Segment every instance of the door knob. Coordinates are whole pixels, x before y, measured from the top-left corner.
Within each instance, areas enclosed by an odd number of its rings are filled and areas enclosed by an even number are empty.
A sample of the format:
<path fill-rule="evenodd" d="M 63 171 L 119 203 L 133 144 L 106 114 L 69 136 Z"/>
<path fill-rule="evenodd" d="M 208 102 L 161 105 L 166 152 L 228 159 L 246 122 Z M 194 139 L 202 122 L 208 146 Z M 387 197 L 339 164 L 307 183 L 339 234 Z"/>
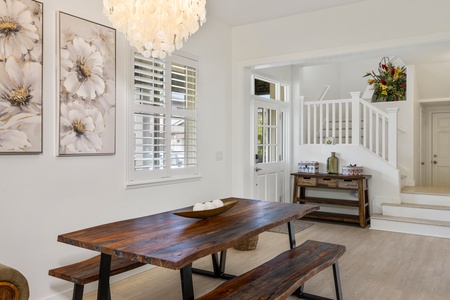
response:
<path fill-rule="evenodd" d="M 433 161 L 433 164 L 437 164 L 437 161 Z"/>

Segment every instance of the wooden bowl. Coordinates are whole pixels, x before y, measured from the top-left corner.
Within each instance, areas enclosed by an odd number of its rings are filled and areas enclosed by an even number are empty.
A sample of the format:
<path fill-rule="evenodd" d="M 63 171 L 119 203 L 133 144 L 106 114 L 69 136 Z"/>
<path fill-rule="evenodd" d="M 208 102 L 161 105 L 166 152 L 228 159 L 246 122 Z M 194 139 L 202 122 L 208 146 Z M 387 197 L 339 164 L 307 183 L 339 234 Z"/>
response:
<path fill-rule="evenodd" d="M 184 217 L 190 218 L 203 219 L 213 217 L 221 214 L 227 211 L 237 204 L 240 201 L 236 200 L 225 202 L 224 201 L 224 206 L 216 208 L 207 210 L 198 211 L 194 211 L 191 209 L 189 210 L 173 212 L 173 214 Z"/>

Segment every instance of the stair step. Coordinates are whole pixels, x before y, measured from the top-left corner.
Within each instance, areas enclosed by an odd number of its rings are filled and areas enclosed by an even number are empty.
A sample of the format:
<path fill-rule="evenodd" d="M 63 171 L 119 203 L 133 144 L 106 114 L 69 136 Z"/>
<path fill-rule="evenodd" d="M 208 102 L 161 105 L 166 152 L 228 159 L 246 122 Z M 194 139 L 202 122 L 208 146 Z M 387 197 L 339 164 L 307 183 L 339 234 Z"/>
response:
<path fill-rule="evenodd" d="M 437 194 L 426 193 L 428 194 L 420 193 L 410 193 L 404 192 L 402 191 L 401 195 L 401 199 L 402 203 L 417 204 L 431 205 L 444 206 L 450 206 L 450 195 Z"/>
<path fill-rule="evenodd" d="M 394 216 L 401 217 L 422 219 L 440 221 L 450 221 L 450 206 L 430 205 L 422 204 L 400 203 L 402 204 L 384 203 L 382 205 L 383 215 L 388 216 Z"/>
<path fill-rule="evenodd" d="M 438 221 L 428 220 L 416 218 L 412 218 L 393 216 L 387 216 L 379 214 L 374 214 L 371 218 L 371 224 L 370 228 L 375 230 L 379 230 L 412 234 L 437 237 L 444 238 L 450 238 L 450 221 Z"/>

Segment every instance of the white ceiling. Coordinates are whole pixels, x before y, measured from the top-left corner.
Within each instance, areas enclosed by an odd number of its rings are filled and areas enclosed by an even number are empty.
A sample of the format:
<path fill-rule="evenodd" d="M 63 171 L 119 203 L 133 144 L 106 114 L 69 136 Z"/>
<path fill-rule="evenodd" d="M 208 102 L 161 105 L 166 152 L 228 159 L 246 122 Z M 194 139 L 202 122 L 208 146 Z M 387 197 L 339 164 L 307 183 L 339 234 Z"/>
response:
<path fill-rule="evenodd" d="M 368 0 L 207 0 L 207 17 L 210 16 L 232 27 L 255 23 L 278 18 L 315 11 L 367 1 Z M 450 61 L 450 41 L 418 46 L 386 50 L 376 52 L 355 54 L 302 61 L 302 64 L 309 65 L 324 63 L 342 62 L 347 60 L 362 59 L 369 57 L 398 56 L 402 58 L 407 64 L 417 64 L 446 61 Z"/>
<path fill-rule="evenodd" d="M 298 14 L 306 13 L 359 2 L 368 1 L 366 0 L 207 0 L 206 6 L 207 10 L 207 16 L 209 15 L 232 27 L 254 23 L 272 19 L 285 17 Z"/>

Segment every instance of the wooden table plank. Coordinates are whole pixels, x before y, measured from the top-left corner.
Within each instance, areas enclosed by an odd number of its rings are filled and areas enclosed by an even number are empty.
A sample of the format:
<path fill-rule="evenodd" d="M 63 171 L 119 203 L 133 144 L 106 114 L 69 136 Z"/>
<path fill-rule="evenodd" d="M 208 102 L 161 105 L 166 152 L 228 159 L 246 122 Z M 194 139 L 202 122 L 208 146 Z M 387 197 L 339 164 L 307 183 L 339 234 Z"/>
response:
<path fill-rule="evenodd" d="M 72 245 L 126 258 L 132 260 L 178 270 L 203 257 L 232 247 L 237 240 L 250 237 L 292 220 L 298 219 L 309 213 L 319 209 L 314 205 L 304 205 L 253 200 L 238 198 L 227 198 L 222 201 L 240 200 L 235 207 L 218 216 L 206 219 L 193 219 L 181 217 L 173 214 L 173 211 L 101 225 L 65 234 L 58 235 L 58 241 Z M 186 207 L 175 211 L 187 210 Z"/>

